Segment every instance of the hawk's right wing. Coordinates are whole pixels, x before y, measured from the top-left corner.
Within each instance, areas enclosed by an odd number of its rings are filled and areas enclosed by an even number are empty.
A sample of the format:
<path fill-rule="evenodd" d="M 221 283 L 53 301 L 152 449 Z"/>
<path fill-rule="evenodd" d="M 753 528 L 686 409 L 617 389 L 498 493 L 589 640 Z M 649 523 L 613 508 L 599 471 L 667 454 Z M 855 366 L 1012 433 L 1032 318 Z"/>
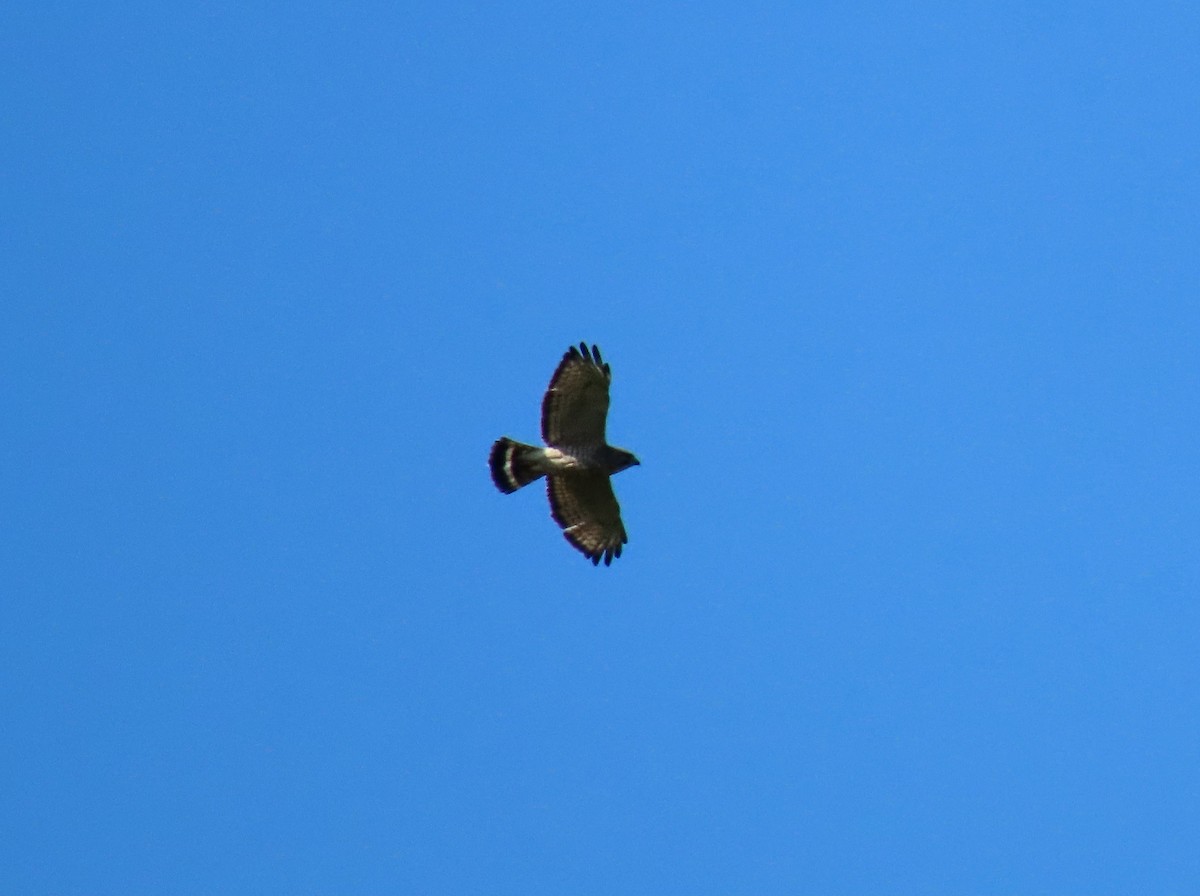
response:
<path fill-rule="evenodd" d="M 612 488 L 609 475 L 599 472 L 561 474 L 548 477 L 548 492 L 553 519 L 563 528 L 566 539 L 596 565 L 603 559 L 606 566 L 611 564 L 612 559 L 621 555 L 622 547 L 628 540 L 620 515 L 620 509 Z"/>
<path fill-rule="evenodd" d="M 609 365 L 602 361 L 598 348 L 594 346 L 590 349 L 582 342 L 579 348 L 572 346 L 564 356 L 553 376 L 543 401 L 542 412 L 542 433 L 544 441 L 550 446 L 574 448 L 603 445 L 605 441 L 606 416 L 609 408 L 609 387 L 611 376 Z"/>

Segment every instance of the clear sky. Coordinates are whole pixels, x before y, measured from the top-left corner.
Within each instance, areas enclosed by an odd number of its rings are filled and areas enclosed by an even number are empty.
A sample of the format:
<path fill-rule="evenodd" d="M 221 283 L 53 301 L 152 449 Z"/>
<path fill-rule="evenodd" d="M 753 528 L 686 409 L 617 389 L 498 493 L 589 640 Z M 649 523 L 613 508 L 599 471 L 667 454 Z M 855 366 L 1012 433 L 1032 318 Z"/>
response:
<path fill-rule="evenodd" d="M 1200 891 L 1200 12 L 1194 3 L 833 4 L 735 3 L 218 3 L 12 3 L 0 17 L 0 591 L 0 890 L 16 894 L 1180 894 Z M 582 339 L 599 344 L 615 373 L 608 435 L 643 461 L 614 480 L 631 541 L 611 568 L 594 568 L 561 538 L 540 487 L 500 496 L 487 477 L 487 449 L 498 435 L 536 440 L 542 391 L 564 349 Z"/>

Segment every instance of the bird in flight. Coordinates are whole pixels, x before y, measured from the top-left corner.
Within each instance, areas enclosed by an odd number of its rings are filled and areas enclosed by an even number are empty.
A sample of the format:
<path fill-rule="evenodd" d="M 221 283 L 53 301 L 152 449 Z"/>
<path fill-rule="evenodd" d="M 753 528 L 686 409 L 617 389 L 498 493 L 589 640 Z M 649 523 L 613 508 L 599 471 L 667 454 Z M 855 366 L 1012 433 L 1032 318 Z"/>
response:
<path fill-rule="evenodd" d="M 640 462 L 631 452 L 608 445 L 605 434 L 611 376 L 609 364 L 603 362 L 598 347 L 582 344 L 569 348 L 554 373 L 542 403 L 542 435 L 547 447 L 528 445 L 503 436 L 492 445 L 489 461 L 492 478 L 499 491 L 510 494 L 545 475 L 552 518 L 562 527 L 565 538 L 597 566 L 602 558 L 606 566 L 622 554 L 622 547 L 628 540 L 609 477 Z"/>

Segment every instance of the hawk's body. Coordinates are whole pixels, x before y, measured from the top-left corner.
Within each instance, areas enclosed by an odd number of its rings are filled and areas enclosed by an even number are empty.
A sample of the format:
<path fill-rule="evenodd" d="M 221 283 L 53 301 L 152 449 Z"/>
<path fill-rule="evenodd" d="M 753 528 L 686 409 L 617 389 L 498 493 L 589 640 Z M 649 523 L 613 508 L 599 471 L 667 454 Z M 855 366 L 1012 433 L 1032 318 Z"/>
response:
<path fill-rule="evenodd" d="M 552 516 L 563 528 L 565 537 L 597 565 L 602 558 L 607 566 L 614 557 L 619 557 L 627 538 L 609 476 L 639 463 L 632 453 L 607 445 L 605 431 L 611 376 L 610 366 L 602 361 L 598 347 L 581 344 L 579 348 L 572 346 L 559 364 L 542 403 L 542 436 L 548 447 L 536 447 L 505 438 L 495 441 L 489 458 L 493 481 L 501 491 L 508 494 L 546 475 Z"/>

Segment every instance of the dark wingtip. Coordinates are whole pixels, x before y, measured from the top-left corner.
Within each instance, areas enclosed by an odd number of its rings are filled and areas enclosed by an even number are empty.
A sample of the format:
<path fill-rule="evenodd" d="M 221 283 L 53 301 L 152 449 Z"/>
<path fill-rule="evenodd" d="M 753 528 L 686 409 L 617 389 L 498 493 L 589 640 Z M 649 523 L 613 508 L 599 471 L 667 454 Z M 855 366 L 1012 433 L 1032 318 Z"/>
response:
<path fill-rule="evenodd" d="M 581 357 L 585 360 L 602 369 L 605 373 L 610 375 L 609 365 L 603 362 L 601 352 L 598 346 L 594 344 L 589 348 L 586 342 L 580 342 L 578 346 L 572 345 L 565 354 L 563 358 L 574 358 Z"/>
<path fill-rule="evenodd" d="M 598 566 L 600 559 L 600 554 L 596 554 L 591 556 L 591 560 L 594 566 Z"/>

